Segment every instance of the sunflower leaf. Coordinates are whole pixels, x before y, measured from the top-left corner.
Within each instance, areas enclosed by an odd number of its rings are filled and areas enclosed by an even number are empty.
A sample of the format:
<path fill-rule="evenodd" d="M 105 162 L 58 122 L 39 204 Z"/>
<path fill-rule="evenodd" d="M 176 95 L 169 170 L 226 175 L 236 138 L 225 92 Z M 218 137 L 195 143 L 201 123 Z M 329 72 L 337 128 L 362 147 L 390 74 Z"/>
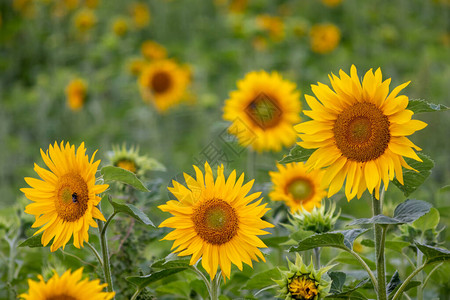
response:
<path fill-rule="evenodd" d="M 330 293 L 334 294 L 341 293 L 343 290 L 346 278 L 346 274 L 343 272 L 329 272 L 328 274 L 332 281 L 330 291 Z"/>
<path fill-rule="evenodd" d="M 431 264 L 441 262 L 450 261 L 450 251 L 446 249 L 442 248 L 435 247 L 423 244 L 416 242 L 415 245 L 427 258 L 426 264 L 428 265 Z"/>
<path fill-rule="evenodd" d="M 410 99 L 408 103 L 407 109 L 412 110 L 415 114 L 427 112 L 444 111 L 449 109 L 450 108 L 442 104 L 436 104 L 430 103 L 424 100 L 418 99 Z"/>
<path fill-rule="evenodd" d="M 351 295 L 351 299 L 368 299 L 358 292 L 356 292 L 356 290 L 364 286 L 371 281 L 367 278 L 361 281 L 355 286 L 352 288 L 348 288 L 344 290 L 343 284 L 344 284 L 346 278 L 345 273 L 341 272 L 330 272 L 329 274 L 331 278 L 331 273 L 341 273 L 345 275 L 343 277 L 341 274 L 337 275 L 340 276 L 334 279 L 338 280 L 340 281 L 335 283 L 338 284 L 342 284 L 342 286 L 340 286 L 340 290 L 333 289 L 333 285 L 335 282 L 335 280 L 333 280 L 332 285 L 330 292 L 333 294 L 326 297 L 327 298 L 332 298 L 336 299 L 337 298 L 350 299 L 350 295 Z M 339 286 L 334 286 L 337 287 Z"/>
<path fill-rule="evenodd" d="M 391 278 L 386 288 L 386 292 L 388 295 L 392 293 L 397 287 L 398 286 L 402 283 L 402 279 L 401 281 L 398 271 L 396 270 L 392 277 Z"/>
<path fill-rule="evenodd" d="M 298 145 L 296 145 L 290 150 L 289 154 L 282 158 L 282 159 L 278 162 L 284 164 L 295 162 L 303 162 L 307 160 L 312 154 L 316 149 L 307 149 L 303 148 Z"/>
<path fill-rule="evenodd" d="M 434 162 L 431 158 L 426 155 L 422 153 L 416 153 L 421 158 L 423 162 L 419 162 L 413 159 L 409 158 L 405 158 L 406 163 L 417 171 L 405 169 L 403 173 L 404 184 L 403 185 L 395 178 L 393 182 L 403 193 L 407 197 L 419 187 L 426 179 L 431 174 L 431 170 L 434 166 Z"/>
<path fill-rule="evenodd" d="M 132 276 L 126 277 L 126 280 L 131 283 L 137 286 L 140 291 L 150 284 L 164 278 L 172 275 L 178 273 L 187 269 L 187 267 L 185 268 L 173 268 L 167 269 L 160 271 L 155 272 L 148 275 L 142 276 Z"/>
<path fill-rule="evenodd" d="M 135 206 L 131 204 L 121 204 L 116 202 L 109 198 L 108 197 L 109 202 L 110 202 L 114 209 L 114 213 L 117 213 L 122 212 L 127 214 L 130 216 L 146 225 L 149 225 L 155 227 L 155 226 L 151 220 L 149 219 L 147 215 L 143 213 L 140 209 Z"/>
<path fill-rule="evenodd" d="M 412 288 L 419 286 L 422 283 L 419 281 L 410 281 L 406 286 L 403 291 L 404 292 L 405 292 Z M 399 288 L 400 288 L 401 284 L 399 284 L 389 293 L 388 298 L 388 299 L 392 299 L 396 293 Z"/>
<path fill-rule="evenodd" d="M 356 219 L 347 226 L 366 224 L 394 225 L 397 225 L 406 223 L 410 223 L 416 220 L 430 211 L 431 205 L 430 203 L 424 201 L 407 199 L 407 200 L 399 204 L 395 209 L 393 217 L 388 217 L 382 214 L 374 216 L 371 218 L 366 218 Z"/>
<path fill-rule="evenodd" d="M 118 181 L 122 183 L 127 184 L 137 189 L 138 190 L 145 192 L 150 192 L 137 177 L 134 173 L 119 167 L 110 166 L 106 166 L 101 169 L 101 174 L 103 175 L 103 179 L 106 181 Z"/>
<path fill-rule="evenodd" d="M 32 248 L 39 247 L 43 247 L 42 241 L 41 241 L 43 233 L 39 233 L 41 234 L 31 236 L 20 244 L 19 243 L 18 247 L 28 247 Z"/>
<path fill-rule="evenodd" d="M 333 247 L 338 248 L 349 251 L 348 250 L 352 249 L 354 240 L 359 236 L 364 233 L 370 229 L 353 229 L 351 230 L 338 231 L 326 232 L 328 233 L 315 234 L 300 241 L 297 246 L 292 247 L 288 250 L 291 252 L 295 252 L 307 250 L 312 249 L 319 247 Z"/>
<path fill-rule="evenodd" d="M 247 282 L 243 289 L 259 289 L 262 287 L 268 287 L 273 285 L 276 283 L 272 280 L 275 279 L 281 278 L 281 274 L 279 269 L 277 268 L 273 268 L 262 272 L 260 272 L 252 276 Z"/>

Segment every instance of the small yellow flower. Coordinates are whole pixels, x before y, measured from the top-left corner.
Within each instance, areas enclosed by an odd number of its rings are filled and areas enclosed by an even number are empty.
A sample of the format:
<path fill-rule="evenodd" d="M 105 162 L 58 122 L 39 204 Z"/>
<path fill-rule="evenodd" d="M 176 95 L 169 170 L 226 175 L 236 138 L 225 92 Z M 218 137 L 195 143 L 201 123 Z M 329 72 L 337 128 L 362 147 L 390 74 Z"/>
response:
<path fill-rule="evenodd" d="M 324 171 L 318 170 L 314 170 L 308 173 L 308 168 L 303 165 L 305 164 L 301 162 L 299 163 L 290 163 L 285 165 L 277 164 L 278 172 L 268 172 L 274 185 L 272 191 L 268 194 L 272 201 L 284 201 L 291 210 L 292 213 L 299 211 L 305 210 L 309 212 L 313 210 L 314 207 L 320 207 L 322 199 L 326 196 L 326 192 L 321 183 Z"/>
<path fill-rule="evenodd" d="M 58 299 L 75 300 L 87 299 L 94 300 L 108 300 L 113 298 L 115 294 L 114 292 L 103 292 L 103 290 L 108 284 L 101 284 L 99 279 L 94 280 L 82 279 L 83 268 L 81 268 L 72 273 L 71 270 L 66 271 L 61 277 L 54 270 L 54 275 L 46 283 L 42 275 L 38 275 L 39 282 L 28 279 L 29 291 L 20 295 L 20 299 L 31 300 Z"/>
<path fill-rule="evenodd" d="M 100 2 L 100 0 L 84 0 L 85 6 L 91 9 L 93 9 L 97 8 Z"/>
<path fill-rule="evenodd" d="M 163 59 L 167 57 L 167 52 L 165 48 L 161 45 L 153 41 L 149 40 L 142 42 L 141 48 L 141 52 L 144 57 L 149 60 L 152 60 Z"/>
<path fill-rule="evenodd" d="M 256 20 L 257 24 L 260 28 L 261 29 L 268 32 L 271 39 L 275 41 L 280 41 L 284 39 L 285 35 L 285 29 L 284 23 L 281 18 L 277 16 L 263 15 L 259 15 Z"/>
<path fill-rule="evenodd" d="M 322 3 L 327 6 L 331 7 L 335 7 L 339 5 L 344 0 L 321 0 Z"/>
<path fill-rule="evenodd" d="M 79 78 L 76 78 L 69 83 L 66 88 L 66 92 L 67 102 L 68 106 L 74 111 L 76 111 L 80 110 L 83 106 L 85 101 L 87 90 L 87 85 L 85 81 Z"/>
<path fill-rule="evenodd" d="M 142 28 L 147 26 L 150 22 L 150 11 L 146 3 L 141 2 L 137 2 L 132 4 L 131 9 L 131 13 L 134 23 L 137 28 Z"/>
<path fill-rule="evenodd" d="M 325 54 L 332 52 L 338 45 L 340 41 L 341 35 L 339 28 L 333 24 L 321 24 L 312 26 L 310 33 L 310 40 L 311 50 L 316 53 Z"/>
<path fill-rule="evenodd" d="M 122 17 L 119 17 L 115 19 L 112 26 L 113 31 L 117 36 L 121 37 L 127 34 L 128 30 L 128 23 L 126 19 Z"/>
<path fill-rule="evenodd" d="M 82 10 L 81 10 L 75 15 L 74 19 L 75 27 L 81 32 L 85 32 L 89 30 L 96 24 L 97 20 L 96 16 L 92 10 L 84 9 Z"/>

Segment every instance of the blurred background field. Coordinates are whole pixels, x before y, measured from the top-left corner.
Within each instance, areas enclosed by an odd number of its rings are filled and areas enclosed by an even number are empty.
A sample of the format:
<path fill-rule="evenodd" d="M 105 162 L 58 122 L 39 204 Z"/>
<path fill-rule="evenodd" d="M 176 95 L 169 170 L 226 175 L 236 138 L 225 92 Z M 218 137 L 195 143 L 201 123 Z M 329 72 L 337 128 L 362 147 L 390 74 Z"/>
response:
<path fill-rule="evenodd" d="M 165 216 L 155 207 L 168 200 L 167 185 L 182 172 L 193 172 L 192 165 L 214 157 L 216 163 L 224 163 L 227 171 L 234 169 L 246 173 L 246 180 L 256 179 L 254 190 L 262 190 L 271 210 L 268 217 L 275 223 L 287 220 L 283 204 L 270 202 L 267 196 L 271 186 L 268 171 L 274 170 L 276 161 L 288 153 L 289 147 L 278 153 L 253 154 L 244 149 L 228 147 L 223 138 L 229 123 L 222 120 L 224 101 L 247 72 L 255 70 L 278 71 L 287 79 L 296 83 L 301 92 L 302 108 L 307 107 L 303 94 L 312 94 L 310 85 L 319 82 L 329 84 L 327 76 L 342 69 L 347 72 L 354 63 L 362 76 L 370 68 L 381 68 L 384 78 L 392 78 L 391 88 L 411 80 L 403 93 L 413 99 L 422 99 L 450 106 L 450 4 L 448 0 L 358 1 L 282 0 L 188 0 L 155 0 L 138 2 L 95 0 L 0 0 L 0 218 L 4 224 L 9 224 L 12 208 L 22 207 L 28 202 L 19 190 L 26 185 L 24 177 L 33 176 L 33 162 L 43 166 L 39 151 L 55 141 L 68 141 L 78 146 L 84 140 L 90 156 L 97 148 L 102 167 L 110 162 L 107 155 L 114 145 L 138 146 L 141 154 L 154 158 L 166 167 L 166 171 L 153 171 L 145 175 L 144 181 L 153 193 L 136 195 L 136 202 L 158 225 Z M 448 226 L 450 214 L 449 191 L 450 169 L 449 112 L 420 114 L 416 117 L 428 123 L 428 127 L 412 136 L 411 140 L 436 162 L 433 172 L 424 185 L 411 197 L 431 202 L 440 211 L 442 224 Z M 154 41 L 164 48 L 167 56 L 186 68 L 190 82 L 185 101 L 162 113 L 142 99 L 135 68 L 158 59 L 158 54 L 147 53 L 141 47 L 145 41 Z M 117 288 L 125 295 L 132 292 L 120 278 L 146 269 L 153 259 L 163 257 L 169 253 L 170 243 L 158 241 L 168 230 L 146 228 L 136 223 L 133 234 L 126 236 L 130 221 L 125 217 L 116 223 L 113 234 L 124 251 L 113 252 L 117 257 L 112 259 Z M 61 251 L 52 256 L 46 250 L 21 248 L 18 253 L 22 268 L 17 271 L 14 289 L 22 293 L 26 288 L 26 277 L 34 278 L 44 269 L 75 267 L 84 264 Z M 201 283 L 190 273 L 188 283 L 163 287 L 159 285 L 152 286 L 149 292 L 155 295 L 176 294 L 178 298 L 198 297 L 202 292 Z M 346 216 L 369 217 L 369 198 L 366 192 L 362 199 L 347 202 L 341 193 L 333 197 Z M 65 88 L 77 77 L 85 81 L 85 100 L 77 109 L 69 105 Z M 251 289 L 239 292 L 241 281 L 250 277 L 253 271 L 249 267 L 241 275 L 237 270 L 224 288 L 228 297 L 250 294 Z M 312 47 L 314 27 L 321 24 L 332 24 L 337 28 L 320 51 Z M 434 297 L 449 291 L 448 274 L 443 271 L 438 273 L 428 294 Z M 275 242 L 267 251 L 269 266 L 285 265 L 285 255 Z M 404 196 L 392 185 L 387 194 L 387 209 L 402 201 Z M 80 251 L 70 246 L 65 251 L 75 253 L 90 263 L 94 262 L 87 251 Z M 32 217 L 23 215 L 25 235 L 30 236 Z M 264 270 L 264 264 L 255 262 L 255 270 Z M 102 274 L 93 265 L 86 265 L 88 270 Z M 0 281 L 6 281 L 6 272 L 0 271 Z M 281 229 L 273 233 L 276 238 L 284 235 Z M 445 230 L 440 237 L 448 242 L 448 234 Z M 2 240 L 1 247 L 4 252 L 8 247 Z M 130 269 L 130 262 L 136 262 L 136 268 Z"/>

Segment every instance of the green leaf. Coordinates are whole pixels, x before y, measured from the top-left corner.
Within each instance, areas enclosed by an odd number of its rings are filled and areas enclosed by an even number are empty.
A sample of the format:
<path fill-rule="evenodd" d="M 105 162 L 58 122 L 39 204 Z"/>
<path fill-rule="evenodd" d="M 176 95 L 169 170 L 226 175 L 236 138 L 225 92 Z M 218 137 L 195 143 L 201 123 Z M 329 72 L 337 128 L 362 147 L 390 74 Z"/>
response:
<path fill-rule="evenodd" d="M 426 112 L 444 111 L 449 109 L 450 108 L 442 104 L 436 104 L 430 103 L 424 100 L 416 99 L 410 99 L 408 103 L 407 109 L 411 110 L 416 114 Z"/>
<path fill-rule="evenodd" d="M 43 247 L 43 245 L 41 241 L 43 233 L 40 233 L 40 234 L 32 236 L 27 239 L 17 246 L 20 247 L 28 247 L 32 248 L 39 247 Z"/>
<path fill-rule="evenodd" d="M 427 258 L 426 265 L 441 262 L 449 261 L 450 259 L 450 251 L 446 249 L 431 246 L 423 244 L 416 242 L 415 245 Z"/>
<path fill-rule="evenodd" d="M 282 248 L 282 244 L 288 241 L 289 239 L 289 237 L 285 236 L 274 236 L 276 237 L 271 237 L 263 238 L 261 239 L 266 246 L 273 248 Z"/>
<path fill-rule="evenodd" d="M 119 167 L 110 166 L 106 166 L 101 169 L 101 174 L 103 175 L 103 179 L 106 181 L 117 181 L 132 186 L 137 189 L 144 192 L 150 192 L 137 177 L 134 173 Z"/>
<path fill-rule="evenodd" d="M 417 229 L 419 229 L 423 232 L 429 229 L 434 229 L 438 226 L 440 219 L 439 211 L 435 208 L 431 207 L 430 211 L 412 223 L 412 226 Z"/>
<path fill-rule="evenodd" d="M 302 251 L 312 249 L 319 247 L 332 247 L 339 248 L 345 250 L 352 249 L 353 243 L 356 238 L 362 234 L 368 231 L 370 229 L 351 229 L 353 230 L 335 231 L 319 234 L 315 234 L 300 241 L 298 245 L 290 248 L 289 251 L 294 252 Z"/>
<path fill-rule="evenodd" d="M 394 274 L 391 278 L 386 288 L 386 293 L 389 295 L 403 282 L 401 281 L 397 270 L 396 270 Z"/>
<path fill-rule="evenodd" d="M 290 150 L 289 154 L 282 158 L 279 162 L 280 163 L 285 164 L 295 162 L 303 162 L 307 160 L 312 154 L 316 149 L 305 149 L 299 146 L 300 145 L 296 145 Z"/>
<path fill-rule="evenodd" d="M 405 161 L 413 168 L 418 171 L 404 169 L 403 172 L 404 186 L 394 177 L 393 183 L 403 192 L 403 194 L 407 197 L 419 187 L 426 179 L 431 173 L 431 170 L 434 166 L 434 161 L 429 157 L 422 153 L 416 153 L 421 158 L 423 162 L 420 162 L 410 158 L 405 157 Z"/>
<path fill-rule="evenodd" d="M 355 225 L 368 224 L 383 224 L 381 225 L 398 224 L 411 223 L 419 218 L 429 212 L 430 208 L 432 207 L 430 203 L 424 201 L 407 199 L 407 200 L 399 204 L 395 209 L 394 213 L 394 217 L 388 217 L 380 214 L 371 218 L 356 219 L 347 226 Z"/>
<path fill-rule="evenodd" d="M 184 299 L 189 299 L 190 291 L 191 289 L 189 283 L 185 280 L 178 280 L 167 283 L 164 283 L 164 284 L 157 287 L 156 291 L 165 295 L 179 295 L 183 296 Z"/>
<path fill-rule="evenodd" d="M 150 275 L 140 276 L 130 276 L 126 278 L 127 281 L 135 285 L 141 290 L 150 284 L 154 282 L 182 271 L 186 270 L 188 268 L 170 268 L 172 269 L 167 269 L 149 274 Z"/>
<path fill-rule="evenodd" d="M 149 225 L 155 227 L 155 226 L 151 220 L 138 208 L 131 204 L 121 204 L 113 201 L 113 200 L 108 197 L 109 202 L 110 202 L 114 209 L 114 213 L 117 213 L 122 212 L 127 214 L 146 225 Z"/>
<path fill-rule="evenodd" d="M 181 268 L 188 268 L 190 265 L 190 259 L 187 258 L 183 259 L 179 257 L 175 254 L 171 253 L 165 258 L 155 261 L 151 266 L 152 269 L 160 269 Z"/>
<path fill-rule="evenodd" d="M 419 281 L 410 281 L 406 286 L 403 291 L 403 293 L 412 288 L 419 286 L 422 283 Z M 397 285 L 395 289 L 391 291 L 389 295 L 388 294 L 388 299 L 392 299 L 399 288 L 400 288 L 401 284 Z"/>
<path fill-rule="evenodd" d="M 251 277 L 243 288 L 244 289 L 260 289 L 263 287 L 267 287 L 275 284 L 274 279 L 279 279 L 281 278 L 281 274 L 279 269 L 278 268 L 274 268 L 256 274 Z"/>
<path fill-rule="evenodd" d="M 367 284 L 370 281 L 368 277 L 358 283 L 355 287 L 348 289 L 345 290 L 341 292 L 335 293 L 331 295 L 326 297 L 327 298 L 334 298 L 353 299 L 367 299 L 367 298 L 358 292 L 356 292 L 356 290 Z M 339 272 L 337 273 L 341 273 L 343 272 Z"/>
<path fill-rule="evenodd" d="M 346 278 L 346 274 L 343 272 L 329 272 L 328 274 L 332 281 L 330 291 L 330 293 L 335 294 L 340 293 L 343 291 L 343 287 L 345 283 Z"/>
<path fill-rule="evenodd" d="M 401 253 L 403 248 L 407 247 L 411 244 L 408 242 L 402 241 L 398 241 L 389 240 L 385 241 L 385 248 Z M 373 240 L 365 239 L 361 241 L 361 244 L 364 246 L 374 248 L 375 246 L 375 244 Z"/>

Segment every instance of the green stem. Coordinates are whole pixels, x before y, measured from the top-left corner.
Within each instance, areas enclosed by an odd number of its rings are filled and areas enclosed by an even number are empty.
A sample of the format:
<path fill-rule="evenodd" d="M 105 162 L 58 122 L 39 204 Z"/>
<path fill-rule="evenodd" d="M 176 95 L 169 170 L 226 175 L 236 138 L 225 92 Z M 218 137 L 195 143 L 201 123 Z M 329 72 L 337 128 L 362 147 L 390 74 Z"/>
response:
<path fill-rule="evenodd" d="M 405 280 L 400 286 L 399 288 L 392 299 L 393 300 L 395 300 L 400 299 L 401 294 L 402 296 L 403 291 L 412 279 L 419 273 L 424 269 L 427 264 L 423 264 L 412 272 Z"/>
<path fill-rule="evenodd" d="M 422 265 L 423 261 L 423 254 L 417 247 L 417 266 L 418 266 Z M 423 289 L 421 285 L 420 284 L 417 288 L 417 300 L 423 300 Z M 418 274 L 418 279 L 420 282 L 424 282 L 423 274 L 424 273 L 420 272 Z M 423 233 L 420 240 L 421 244 L 423 241 Z"/>
<path fill-rule="evenodd" d="M 355 252 L 354 251 L 347 248 L 346 251 L 347 251 L 353 255 L 360 263 L 366 271 L 368 274 L 370 278 L 375 289 L 376 291 L 378 288 L 378 284 L 377 280 L 374 275 L 370 268 L 362 258 Z"/>
<path fill-rule="evenodd" d="M 101 257 L 97 250 L 88 242 L 86 242 L 86 244 L 91 250 L 96 257 L 103 269 L 103 262 Z"/>
<path fill-rule="evenodd" d="M 320 261 L 320 254 L 321 248 L 319 247 L 313 249 L 314 257 L 314 265 L 316 270 L 317 268 L 317 270 L 321 268 Z"/>
<path fill-rule="evenodd" d="M 386 230 L 383 226 L 378 224 L 374 224 L 375 246 L 376 269 L 378 286 L 377 289 L 377 300 L 387 300 L 386 287 L 385 261 L 384 245 Z M 382 214 L 382 205 L 384 193 L 383 192 L 379 200 L 376 199 L 375 195 L 372 195 L 372 202 L 373 216 L 377 215 Z M 382 187 L 383 191 L 385 189 Z"/>
<path fill-rule="evenodd" d="M 220 286 L 221 276 L 221 272 L 219 272 L 216 276 L 211 282 L 211 295 L 210 293 L 211 300 L 218 300 L 220 293 Z"/>
<path fill-rule="evenodd" d="M 428 273 L 426 278 L 422 285 L 422 289 L 424 289 L 428 281 L 431 277 L 431 276 L 439 267 L 443 265 L 443 261 L 442 263 L 440 263 L 435 267 Z"/>
<path fill-rule="evenodd" d="M 142 290 L 139 288 L 138 288 L 131 298 L 130 300 L 135 300 L 138 296 Z"/>
<path fill-rule="evenodd" d="M 197 265 L 193 265 L 192 268 L 193 271 L 199 275 L 200 279 L 202 279 L 204 282 L 207 288 L 209 294 L 211 295 L 211 287 L 210 282 L 206 277 L 196 266 Z"/>
<path fill-rule="evenodd" d="M 12 287 L 11 281 L 12 282 L 14 278 L 15 268 L 15 260 L 16 256 L 17 242 L 19 237 L 18 233 L 12 240 L 10 240 L 5 237 L 6 241 L 7 240 L 10 247 L 8 265 L 8 267 L 7 280 L 9 286 Z M 10 287 L 8 290 L 9 299 L 14 299 L 16 298 Z"/>
<path fill-rule="evenodd" d="M 106 230 L 108 226 L 117 213 L 118 212 L 115 212 L 111 214 L 108 218 L 101 232 L 102 235 L 106 235 Z"/>
<path fill-rule="evenodd" d="M 104 224 L 99 219 L 97 222 L 100 235 L 101 248 L 103 261 L 103 267 L 105 278 L 105 280 L 108 286 L 107 287 L 107 291 L 109 292 L 113 292 L 113 286 L 111 272 L 108 247 L 106 236 L 106 230 Z"/>

